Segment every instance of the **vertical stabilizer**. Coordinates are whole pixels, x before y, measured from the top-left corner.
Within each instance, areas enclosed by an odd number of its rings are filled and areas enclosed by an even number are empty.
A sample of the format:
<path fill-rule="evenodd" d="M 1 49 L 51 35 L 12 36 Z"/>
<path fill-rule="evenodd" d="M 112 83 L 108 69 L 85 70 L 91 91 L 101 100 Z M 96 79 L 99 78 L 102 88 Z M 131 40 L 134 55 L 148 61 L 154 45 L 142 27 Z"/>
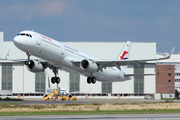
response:
<path fill-rule="evenodd" d="M 129 41 L 128 40 L 121 52 L 117 59 L 118 60 L 124 60 L 129 59 L 129 57 L 131 46 L 131 42 Z M 127 65 L 123 66 L 120 66 L 121 70 L 122 71 L 126 73 Z"/>

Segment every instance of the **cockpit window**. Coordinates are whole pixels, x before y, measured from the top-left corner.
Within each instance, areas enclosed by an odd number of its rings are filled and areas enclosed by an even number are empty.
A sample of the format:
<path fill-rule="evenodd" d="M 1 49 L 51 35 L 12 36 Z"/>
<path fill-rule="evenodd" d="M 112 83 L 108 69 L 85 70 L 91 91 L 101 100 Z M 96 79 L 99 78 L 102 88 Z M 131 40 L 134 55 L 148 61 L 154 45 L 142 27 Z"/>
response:
<path fill-rule="evenodd" d="M 33 35 L 24 33 L 20 33 L 16 36 L 25 36 L 33 38 L 32 37 L 32 36 Z"/>
<path fill-rule="evenodd" d="M 25 36 L 26 34 L 25 33 L 21 33 L 21 36 Z"/>

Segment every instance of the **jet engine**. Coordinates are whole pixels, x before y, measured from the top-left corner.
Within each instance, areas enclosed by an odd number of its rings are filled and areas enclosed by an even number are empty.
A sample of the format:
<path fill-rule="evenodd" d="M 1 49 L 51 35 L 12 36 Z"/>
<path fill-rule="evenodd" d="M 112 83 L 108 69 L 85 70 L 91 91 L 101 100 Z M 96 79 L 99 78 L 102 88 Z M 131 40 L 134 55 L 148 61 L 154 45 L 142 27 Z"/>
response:
<path fill-rule="evenodd" d="M 30 61 L 26 61 L 25 64 L 26 65 L 28 70 L 32 72 L 43 72 L 44 70 L 44 69 L 43 65 L 39 62 L 35 60 L 28 60 Z"/>
<path fill-rule="evenodd" d="M 94 61 L 85 59 L 81 61 L 80 66 L 81 69 L 91 73 L 97 72 L 98 71 L 98 67 L 96 63 Z"/>

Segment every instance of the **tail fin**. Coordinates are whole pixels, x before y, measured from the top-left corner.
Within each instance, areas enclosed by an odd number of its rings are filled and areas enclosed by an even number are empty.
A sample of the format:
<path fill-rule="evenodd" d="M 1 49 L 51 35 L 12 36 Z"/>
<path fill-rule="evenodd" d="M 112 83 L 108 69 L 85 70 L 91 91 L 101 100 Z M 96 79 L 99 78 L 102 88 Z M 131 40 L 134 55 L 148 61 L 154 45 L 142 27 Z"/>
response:
<path fill-rule="evenodd" d="M 121 52 L 117 59 L 118 60 L 124 60 L 129 59 L 129 57 L 131 46 L 131 42 L 129 41 L 128 40 Z M 120 66 L 121 70 L 124 72 L 126 72 L 127 66 L 128 65 L 124 66 Z"/>

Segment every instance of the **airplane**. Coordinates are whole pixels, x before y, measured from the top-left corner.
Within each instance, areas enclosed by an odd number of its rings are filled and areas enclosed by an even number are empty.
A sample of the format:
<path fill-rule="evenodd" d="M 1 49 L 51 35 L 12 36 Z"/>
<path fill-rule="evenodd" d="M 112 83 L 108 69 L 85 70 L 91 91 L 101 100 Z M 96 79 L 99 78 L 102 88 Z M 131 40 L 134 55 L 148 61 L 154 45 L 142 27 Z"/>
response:
<path fill-rule="evenodd" d="M 16 36 L 15 36 L 13 41 L 14 45 L 22 51 L 26 53 L 27 57 L 27 59 L 9 59 L 9 52 L 7 53 L 6 58 L 6 59 L 14 61 L 22 62 L 26 65 L 28 70 L 35 73 L 36 72 L 44 72 L 46 68 L 50 68 L 53 72 L 55 76 L 51 78 L 51 82 L 59 84 L 60 82 L 60 77 L 58 77 L 58 70 L 63 70 L 69 72 L 75 72 L 87 77 L 87 83 L 90 84 L 95 84 L 97 80 L 98 81 L 105 82 L 118 82 L 123 81 L 130 80 L 132 76 L 136 76 L 138 74 L 130 74 L 126 73 L 127 65 L 130 65 L 135 64 L 140 65 L 140 63 L 146 63 L 149 61 L 154 61 L 166 59 L 169 59 L 174 50 L 174 48 L 173 48 L 171 53 L 162 58 L 152 59 L 132 59 L 134 60 L 129 59 L 130 50 L 131 46 L 131 42 L 127 40 L 127 42 L 122 50 L 122 51 L 118 56 L 116 60 L 102 60 L 85 53 L 66 45 L 59 42 L 51 38 L 37 32 L 28 30 L 26 30 L 21 32 Z M 41 59 L 30 59 L 31 55 L 32 55 L 37 57 Z M 149 75 L 147 74 L 142 74 L 145 75 Z"/>

